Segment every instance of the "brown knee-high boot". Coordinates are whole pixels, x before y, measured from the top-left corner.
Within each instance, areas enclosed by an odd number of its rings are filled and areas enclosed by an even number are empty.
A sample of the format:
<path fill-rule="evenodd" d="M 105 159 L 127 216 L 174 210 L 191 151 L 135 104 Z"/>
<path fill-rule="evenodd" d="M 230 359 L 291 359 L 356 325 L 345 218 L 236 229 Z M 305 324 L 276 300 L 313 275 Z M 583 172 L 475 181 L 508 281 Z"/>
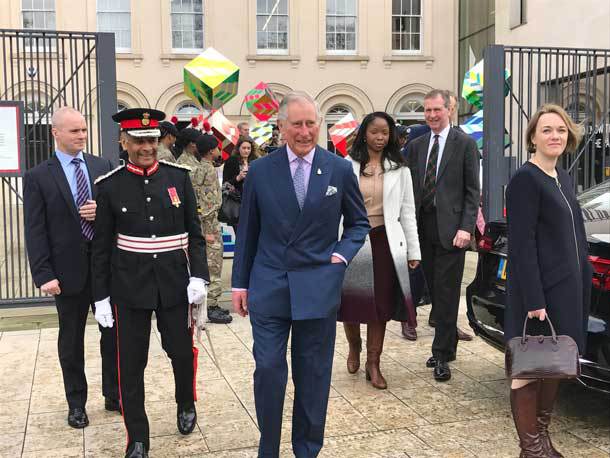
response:
<path fill-rule="evenodd" d="M 347 369 L 350 374 L 354 374 L 359 370 L 360 364 L 360 354 L 362 347 L 362 342 L 360 334 L 360 323 L 343 323 L 346 336 L 349 346 L 349 352 L 347 360 Z"/>
<path fill-rule="evenodd" d="M 541 440 L 548 457 L 553 458 L 563 458 L 563 455 L 554 448 L 550 439 L 548 431 L 554 404 L 558 393 L 560 380 L 556 379 L 542 379 L 539 386 L 538 399 L 537 422 Z"/>
<path fill-rule="evenodd" d="M 539 381 L 535 381 L 517 389 L 511 389 L 510 396 L 512 414 L 519 438 L 521 451 L 520 458 L 547 458 L 547 454 L 543 446 L 538 429 L 537 420 L 537 402 Z"/>
<path fill-rule="evenodd" d="M 387 385 L 386 381 L 380 371 L 380 357 L 382 352 L 386 326 L 386 322 L 374 322 L 367 324 L 367 349 L 366 374 L 366 378 L 376 389 L 386 389 Z"/>

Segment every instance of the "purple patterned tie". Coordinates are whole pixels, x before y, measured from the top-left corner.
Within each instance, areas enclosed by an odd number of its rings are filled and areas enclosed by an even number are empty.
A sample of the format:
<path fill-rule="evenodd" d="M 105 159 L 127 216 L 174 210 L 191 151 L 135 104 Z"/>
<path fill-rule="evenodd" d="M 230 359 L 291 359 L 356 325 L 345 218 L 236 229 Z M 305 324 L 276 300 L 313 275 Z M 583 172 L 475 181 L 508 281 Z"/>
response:
<path fill-rule="evenodd" d="M 305 160 L 302 158 L 296 158 L 298 165 L 294 173 L 293 179 L 293 183 L 298 203 L 301 210 L 302 210 L 304 203 L 306 195 L 305 180 L 305 171 L 304 166 Z"/>
<path fill-rule="evenodd" d="M 85 175 L 80 166 L 81 159 L 75 158 L 70 161 L 74 164 L 77 189 L 77 211 L 90 197 Z M 93 223 L 81 217 L 80 219 L 82 234 L 88 240 L 92 240 L 94 233 Z"/>

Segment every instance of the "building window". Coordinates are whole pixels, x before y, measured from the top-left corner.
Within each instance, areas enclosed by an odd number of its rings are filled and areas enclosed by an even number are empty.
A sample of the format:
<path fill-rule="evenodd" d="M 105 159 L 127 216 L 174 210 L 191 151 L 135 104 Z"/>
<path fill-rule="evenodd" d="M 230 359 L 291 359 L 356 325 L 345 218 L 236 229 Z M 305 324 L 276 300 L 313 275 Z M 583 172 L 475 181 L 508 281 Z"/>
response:
<path fill-rule="evenodd" d="M 403 125 L 407 125 L 419 123 L 425 121 L 424 115 L 423 94 L 410 94 L 399 102 L 397 105 L 397 111 L 394 115 L 396 121 Z"/>
<path fill-rule="evenodd" d="M 289 26 L 288 5 L 288 0 L 257 0 L 256 20 L 257 22 L 257 52 L 267 54 L 288 54 L 288 30 Z"/>
<path fill-rule="evenodd" d="M 421 22 L 422 18 L 421 9 L 421 0 L 392 0 L 392 51 L 411 53 L 409 52 L 420 52 L 422 39 L 421 28 Z"/>
<path fill-rule="evenodd" d="M 526 23 L 526 0 L 510 0 L 509 8 L 510 8 L 509 14 L 510 28 L 512 29 L 520 26 Z"/>
<path fill-rule="evenodd" d="M 342 53 L 354 53 L 356 49 L 356 35 L 357 13 L 357 0 L 327 0 L 326 9 L 326 47 L 327 51 Z"/>
<path fill-rule="evenodd" d="M 55 15 L 55 0 L 22 0 L 23 29 L 32 29 L 55 30 L 56 28 Z"/>
<path fill-rule="evenodd" d="M 131 10 L 130 6 L 131 0 L 97 0 L 97 28 L 99 32 L 112 32 L 115 36 L 115 46 L 118 51 L 129 51 L 131 48 Z"/>
<path fill-rule="evenodd" d="M 171 7 L 172 39 L 172 48 L 175 50 L 186 50 L 203 49 L 203 0 L 171 0 Z"/>

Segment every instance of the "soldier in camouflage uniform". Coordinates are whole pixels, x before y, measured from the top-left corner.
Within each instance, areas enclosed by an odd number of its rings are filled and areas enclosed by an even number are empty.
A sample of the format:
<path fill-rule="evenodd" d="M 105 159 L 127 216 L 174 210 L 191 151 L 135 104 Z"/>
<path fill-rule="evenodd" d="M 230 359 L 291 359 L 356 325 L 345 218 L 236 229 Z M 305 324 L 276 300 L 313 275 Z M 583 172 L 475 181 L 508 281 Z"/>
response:
<path fill-rule="evenodd" d="M 183 152 L 178 159 L 176 163 L 190 167 L 190 176 L 197 199 L 202 228 L 206 242 L 206 252 L 211 253 L 211 257 L 208 261 L 208 267 L 211 272 L 208 299 L 208 320 L 213 323 L 227 324 L 233 320 L 230 314 L 218 306 L 218 298 L 222 292 L 221 279 L 222 257 L 222 243 L 219 224 L 217 219 L 218 211 L 220 204 L 216 205 L 216 200 L 221 200 L 221 196 L 218 181 L 215 170 L 210 160 L 198 159 L 204 155 L 198 152 L 199 144 L 208 157 L 212 155 L 212 150 L 217 150 L 218 143 L 214 136 L 200 133 L 196 136 L 194 132 L 185 132 L 187 140 L 192 140 L 185 145 Z M 183 129 L 190 131 L 195 129 Z"/>
<path fill-rule="evenodd" d="M 222 313 L 226 316 L 225 320 L 232 320 L 230 314 L 218 306 L 218 300 L 222 292 L 221 276 L 223 260 L 223 245 L 220 224 L 218 220 L 218 213 L 222 203 L 222 197 L 218 175 L 214 163 L 220 162 L 221 154 L 217 139 L 212 135 L 203 134 L 196 142 L 197 149 L 201 159 L 200 168 L 203 182 L 202 193 L 198 196 L 202 229 L 206 242 L 206 254 L 208 258 L 208 265 L 210 272 L 210 283 L 208 291 L 208 316 Z"/>
<path fill-rule="evenodd" d="M 176 163 L 176 159 L 171 151 L 178 135 L 178 131 L 175 125 L 168 121 L 162 121 L 159 125 L 159 127 L 161 134 L 158 145 L 157 159 L 173 163 Z"/>

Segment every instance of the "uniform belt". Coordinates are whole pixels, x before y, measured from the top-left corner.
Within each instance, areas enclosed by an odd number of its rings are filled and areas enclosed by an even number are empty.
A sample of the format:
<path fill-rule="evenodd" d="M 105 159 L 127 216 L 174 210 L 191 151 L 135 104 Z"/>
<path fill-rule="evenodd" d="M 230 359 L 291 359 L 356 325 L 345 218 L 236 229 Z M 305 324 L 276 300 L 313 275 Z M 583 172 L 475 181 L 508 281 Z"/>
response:
<path fill-rule="evenodd" d="M 139 253 L 152 253 L 167 252 L 177 250 L 183 250 L 188 248 L 188 233 L 184 233 L 169 236 L 137 237 L 118 234 L 117 243 L 117 247 L 122 250 Z"/>

